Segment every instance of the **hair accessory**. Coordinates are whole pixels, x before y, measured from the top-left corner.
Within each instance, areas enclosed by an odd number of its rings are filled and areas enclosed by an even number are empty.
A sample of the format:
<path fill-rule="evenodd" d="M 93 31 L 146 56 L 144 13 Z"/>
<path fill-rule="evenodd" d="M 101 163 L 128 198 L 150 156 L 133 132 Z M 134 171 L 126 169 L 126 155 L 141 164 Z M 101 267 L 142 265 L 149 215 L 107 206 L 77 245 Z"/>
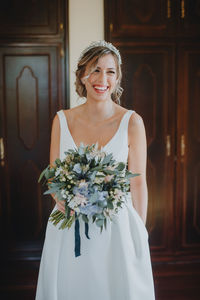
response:
<path fill-rule="evenodd" d="M 121 56 L 119 50 L 117 50 L 117 49 L 112 43 L 108 42 L 107 42 L 104 40 L 100 40 L 98 41 L 92 42 L 89 46 L 82 51 L 79 59 L 80 62 L 80 60 L 90 49 L 98 47 L 104 47 L 109 49 L 115 53 L 118 58 L 119 64 L 122 64 Z"/>

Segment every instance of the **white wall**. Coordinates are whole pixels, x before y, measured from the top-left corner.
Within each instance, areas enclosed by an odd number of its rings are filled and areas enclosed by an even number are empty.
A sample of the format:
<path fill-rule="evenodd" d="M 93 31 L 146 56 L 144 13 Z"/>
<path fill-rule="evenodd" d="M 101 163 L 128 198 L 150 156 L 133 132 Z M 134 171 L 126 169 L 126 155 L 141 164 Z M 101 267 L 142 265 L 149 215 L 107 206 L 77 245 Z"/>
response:
<path fill-rule="evenodd" d="M 100 40 L 104 39 L 104 21 L 103 0 L 69 0 L 69 59 L 70 81 L 70 107 L 73 107 L 82 103 L 75 91 L 74 83 L 75 81 L 75 77 L 74 72 L 75 72 L 78 59 L 82 50 L 86 47 L 93 41 Z"/>

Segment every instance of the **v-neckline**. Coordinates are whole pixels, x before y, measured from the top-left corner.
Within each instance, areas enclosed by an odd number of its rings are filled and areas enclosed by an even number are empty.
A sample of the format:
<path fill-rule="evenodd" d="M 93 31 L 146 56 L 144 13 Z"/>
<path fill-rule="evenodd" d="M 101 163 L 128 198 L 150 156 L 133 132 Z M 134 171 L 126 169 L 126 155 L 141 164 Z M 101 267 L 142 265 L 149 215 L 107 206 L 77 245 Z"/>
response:
<path fill-rule="evenodd" d="M 117 131 L 115 133 L 107 143 L 103 146 L 101 146 L 101 149 L 105 149 L 114 139 L 117 135 L 121 127 L 123 121 L 126 115 L 128 114 L 129 110 L 128 111 L 124 113 L 120 121 Z M 78 149 L 78 147 L 75 142 L 73 137 L 69 129 L 67 118 L 63 110 L 62 111 L 65 121 L 66 126 L 70 136 L 73 144 L 76 149 Z"/>

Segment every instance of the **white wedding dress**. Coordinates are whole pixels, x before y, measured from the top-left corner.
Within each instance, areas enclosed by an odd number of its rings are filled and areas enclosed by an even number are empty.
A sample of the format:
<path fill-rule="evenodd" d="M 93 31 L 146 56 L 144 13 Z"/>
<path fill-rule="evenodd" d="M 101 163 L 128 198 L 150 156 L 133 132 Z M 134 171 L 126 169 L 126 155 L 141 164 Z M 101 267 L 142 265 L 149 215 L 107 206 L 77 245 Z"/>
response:
<path fill-rule="evenodd" d="M 74 225 L 69 229 L 60 230 L 50 222 L 48 222 L 44 246 L 41 261 L 37 287 L 36 300 L 155 300 L 152 272 L 148 241 L 148 234 L 143 222 L 133 206 L 130 193 L 127 198 L 127 202 L 113 220 L 107 223 L 107 230 L 103 229 L 102 234 L 95 223 L 89 222 L 89 240 L 85 235 L 85 229 L 84 222 L 80 219 L 81 252 L 81 256 L 75 257 L 74 248 L 75 243 L 74 230 Z M 112 152 L 115 159 L 119 161 L 127 162 L 128 152 L 128 125 L 129 119 L 133 111 L 128 110 L 124 115 L 116 133 L 103 149 L 105 152 Z M 57 113 L 59 117 L 61 130 L 60 139 L 60 159 L 64 158 L 64 152 L 71 148 L 77 148 L 69 130 L 63 109 Z"/>

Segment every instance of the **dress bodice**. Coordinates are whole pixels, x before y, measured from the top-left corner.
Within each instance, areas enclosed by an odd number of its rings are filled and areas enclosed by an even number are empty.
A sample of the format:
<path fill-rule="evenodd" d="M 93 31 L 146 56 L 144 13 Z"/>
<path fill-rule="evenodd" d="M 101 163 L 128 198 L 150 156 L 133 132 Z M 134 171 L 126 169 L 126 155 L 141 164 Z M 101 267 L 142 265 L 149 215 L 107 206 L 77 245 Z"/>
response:
<path fill-rule="evenodd" d="M 128 155 L 128 128 L 129 120 L 133 112 L 132 110 L 128 110 L 123 116 L 121 120 L 118 128 L 115 134 L 114 135 L 103 148 L 103 151 L 110 153 L 112 152 L 114 159 L 121 162 L 127 163 Z M 73 149 L 77 148 L 77 147 L 73 138 L 70 132 L 65 114 L 63 110 L 61 110 L 57 112 L 59 118 L 60 124 L 60 160 L 64 159 L 65 155 L 64 152 L 70 150 L 68 149 Z"/>

